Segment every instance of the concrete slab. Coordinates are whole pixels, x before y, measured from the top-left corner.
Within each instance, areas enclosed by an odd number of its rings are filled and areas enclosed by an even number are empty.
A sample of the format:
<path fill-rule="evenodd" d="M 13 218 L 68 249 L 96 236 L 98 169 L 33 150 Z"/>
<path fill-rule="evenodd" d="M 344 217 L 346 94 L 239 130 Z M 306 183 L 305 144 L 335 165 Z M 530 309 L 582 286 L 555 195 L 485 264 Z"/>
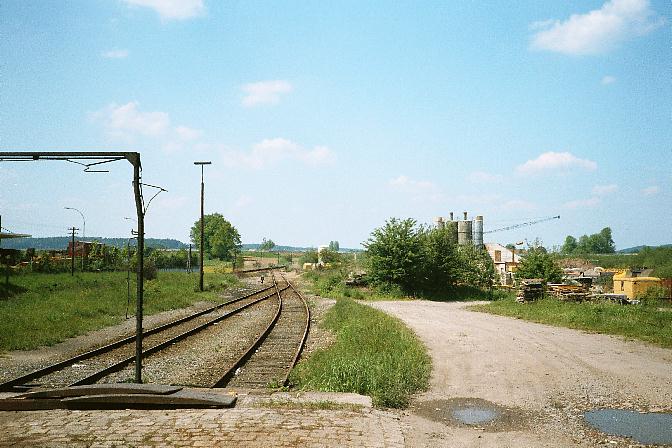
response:
<path fill-rule="evenodd" d="M 119 394 L 91 395 L 66 398 L 62 400 L 67 409 L 134 409 L 143 408 L 176 409 L 199 408 L 226 408 L 233 407 L 237 397 L 232 395 L 213 394 L 204 392 L 180 391 L 173 394 L 167 395 L 141 394 Z"/>
<path fill-rule="evenodd" d="M 268 404 L 272 405 L 282 403 L 290 403 L 311 405 L 328 403 L 340 405 L 347 405 L 365 408 L 372 408 L 372 401 L 371 397 L 353 393 L 313 392 L 302 391 L 292 392 L 272 392 L 264 394 L 257 391 L 237 391 L 239 398 L 236 406 L 247 406 L 254 407 L 263 406 Z"/>
<path fill-rule="evenodd" d="M 65 409 L 65 405 L 58 399 L 17 399 L 9 398 L 7 399 L 0 399 L 0 411 L 29 411 L 42 410 Z"/>
<path fill-rule="evenodd" d="M 125 383 L 123 384 L 100 384 L 76 386 L 25 393 L 14 397 L 15 398 L 40 399 L 49 398 L 59 398 L 74 397 L 90 395 L 125 394 L 164 395 L 177 393 L 183 387 L 153 384 L 141 384 Z"/>

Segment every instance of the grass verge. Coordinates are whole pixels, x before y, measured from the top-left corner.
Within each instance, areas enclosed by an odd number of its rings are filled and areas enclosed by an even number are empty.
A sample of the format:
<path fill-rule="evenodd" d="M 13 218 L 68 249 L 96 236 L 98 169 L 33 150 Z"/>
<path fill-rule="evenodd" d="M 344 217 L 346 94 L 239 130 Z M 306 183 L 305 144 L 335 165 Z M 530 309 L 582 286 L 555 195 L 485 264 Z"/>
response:
<path fill-rule="evenodd" d="M 482 305 L 473 305 L 472 309 L 499 315 L 514 317 L 535 322 L 606 334 L 619 335 L 652 343 L 663 347 L 672 348 L 672 311 L 652 305 L 620 305 L 604 302 L 568 303 L 552 298 L 546 298 L 533 303 L 523 304 L 516 303 L 512 297 Z"/>
<path fill-rule="evenodd" d="M 382 312 L 346 298 L 339 299 L 326 315 L 323 325 L 335 333 L 336 340 L 329 348 L 316 351 L 307 359 L 301 362 L 292 372 L 291 381 L 294 386 L 303 389 L 338 392 L 353 392 L 371 396 L 375 406 L 403 408 L 408 405 L 411 394 L 427 389 L 431 367 L 431 360 L 422 342 L 400 321 Z"/>
<path fill-rule="evenodd" d="M 340 403 L 327 400 L 315 401 L 309 401 L 301 402 L 286 400 L 272 400 L 256 403 L 254 407 L 270 409 L 285 409 L 316 410 L 339 410 L 357 412 L 363 409 L 362 405 L 347 403 Z"/>
<path fill-rule="evenodd" d="M 67 274 L 26 274 L 12 277 L 12 291 L 0 299 L 0 352 L 11 350 L 28 350 L 44 345 L 51 345 L 84 333 L 122 322 L 125 318 L 127 305 L 126 272 L 103 272 L 99 273 L 79 273 L 74 276 Z M 205 293 L 197 292 L 198 275 L 176 272 L 160 272 L 157 279 L 145 281 L 144 314 L 149 315 L 168 310 L 186 307 L 197 301 L 221 301 L 216 292 L 236 283 L 235 277 L 224 274 L 205 274 Z M 135 316 L 135 281 L 131 282 L 131 302 L 128 308 L 129 316 Z"/>

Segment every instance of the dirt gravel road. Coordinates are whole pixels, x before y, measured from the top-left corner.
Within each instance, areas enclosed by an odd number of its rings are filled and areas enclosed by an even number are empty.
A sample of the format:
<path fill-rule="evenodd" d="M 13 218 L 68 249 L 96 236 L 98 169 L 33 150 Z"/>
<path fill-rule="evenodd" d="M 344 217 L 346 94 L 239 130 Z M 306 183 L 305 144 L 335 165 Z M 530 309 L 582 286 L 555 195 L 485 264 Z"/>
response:
<path fill-rule="evenodd" d="M 370 302 L 370 305 L 400 318 L 415 331 L 427 346 L 433 359 L 433 370 L 429 391 L 418 396 L 402 419 L 406 427 L 407 446 L 514 447 L 633 446 L 633 440 L 605 435 L 583 424 L 582 414 L 590 409 L 608 407 L 656 411 L 672 411 L 672 350 L 620 338 L 543 325 L 468 310 L 469 303 L 443 303 L 423 301 Z M 493 410 L 502 417 L 489 424 L 466 425 L 451 418 L 451 409 L 464 404 Z"/>

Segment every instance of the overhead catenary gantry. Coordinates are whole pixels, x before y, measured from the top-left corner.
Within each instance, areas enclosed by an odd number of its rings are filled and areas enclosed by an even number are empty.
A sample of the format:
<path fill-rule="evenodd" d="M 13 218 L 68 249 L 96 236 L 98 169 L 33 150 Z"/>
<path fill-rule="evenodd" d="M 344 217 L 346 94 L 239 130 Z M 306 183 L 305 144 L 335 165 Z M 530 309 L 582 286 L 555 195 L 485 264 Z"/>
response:
<path fill-rule="evenodd" d="M 142 383 L 142 343 L 143 331 L 142 327 L 143 315 L 144 244 L 144 218 L 147 208 L 144 203 L 142 191 L 141 175 L 142 169 L 140 157 L 140 153 L 136 152 L 53 152 L 32 151 L 28 152 L 0 152 L 0 162 L 8 161 L 21 162 L 43 161 L 50 160 L 65 161 L 85 166 L 84 171 L 89 173 L 98 172 L 108 172 L 96 168 L 100 165 L 126 159 L 133 167 L 133 186 L 137 217 L 137 293 L 136 316 L 136 342 L 135 365 L 135 383 Z M 155 188 L 159 188 L 159 192 L 154 195 L 147 204 L 162 191 L 166 191 L 162 188 L 148 185 Z"/>

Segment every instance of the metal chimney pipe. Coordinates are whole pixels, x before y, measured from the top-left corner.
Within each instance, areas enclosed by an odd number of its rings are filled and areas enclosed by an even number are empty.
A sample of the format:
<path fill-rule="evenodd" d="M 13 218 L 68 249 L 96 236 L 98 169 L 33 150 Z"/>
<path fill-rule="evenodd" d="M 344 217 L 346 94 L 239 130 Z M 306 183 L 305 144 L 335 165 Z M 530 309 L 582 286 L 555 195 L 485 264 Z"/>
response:
<path fill-rule="evenodd" d="M 464 221 L 467 221 L 468 217 L 468 213 L 466 211 L 462 213 L 464 213 Z"/>

